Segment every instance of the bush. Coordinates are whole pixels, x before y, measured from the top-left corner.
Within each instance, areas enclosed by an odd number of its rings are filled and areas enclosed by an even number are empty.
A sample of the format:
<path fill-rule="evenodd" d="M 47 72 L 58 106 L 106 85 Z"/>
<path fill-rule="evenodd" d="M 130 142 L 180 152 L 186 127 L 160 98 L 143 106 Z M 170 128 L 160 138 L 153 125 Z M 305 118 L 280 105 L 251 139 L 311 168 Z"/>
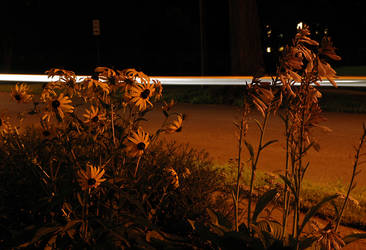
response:
<path fill-rule="evenodd" d="M 159 82 L 150 80 L 148 76 L 134 70 L 115 71 L 107 68 L 96 68 L 97 76 L 78 81 L 73 72 L 54 68 L 48 72 L 50 77 L 59 77 L 59 80 L 45 84 L 38 100 L 31 94 L 28 86 L 24 84 L 17 84 L 11 94 L 15 102 L 27 103 L 33 99 L 35 109 L 29 113 L 39 117 L 40 123 L 31 128 L 23 128 L 14 126 L 11 119 L 4 112 L 0 118 L 0 155 L 3 159 L 0 163 L 0 189 L 3 195 L 0 203 L 1 221 L 1 244 L 10 247 L 34 247 L 81 248 L 96 246 L 105 248 L 136 247 L 149 246 L 167 234 L 189 236 L 192 232 L 187 219 L 204 221 L 204 210 L 212 205 L 211 193 L 220 188 L 222 182 L 220 171 L 212 168 L 212 163 L 204 152 L 199 152 L 189 147 L 159 141 L 159 134 L 180 132 L 184 114 L 168 112 L 174 103 L 163 103 L 162 108 L 164 123 L 153 135 L 145 132 L 140 123 L 144 120 L 144 116 L 161 98 L 162 88 Z"/>

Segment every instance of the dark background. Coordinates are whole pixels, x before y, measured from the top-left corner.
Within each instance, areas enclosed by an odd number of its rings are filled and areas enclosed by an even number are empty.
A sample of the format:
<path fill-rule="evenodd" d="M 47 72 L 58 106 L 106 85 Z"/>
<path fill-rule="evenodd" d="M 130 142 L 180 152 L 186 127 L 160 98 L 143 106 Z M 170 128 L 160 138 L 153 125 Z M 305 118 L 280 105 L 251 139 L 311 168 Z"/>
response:
<path fill-rule="evenodd" d="M 89 1 L 2 0 L 0 73 L 42 73 L 49 68 L 58 67 L 72 70 L 79 74 L 88 74 L 98 65 L 120 69 L 132 67 L 151 75 L 229 75 L 252 74 L 261 70 L 267 73 L 273 70 L 279 47 L 290 42 L 296 31 L 296 24 L 301 21 L 310 25 L 314 38 L 319 40 L 326 30 L 333 40 L 343 60 L 335 65 L 365 65 L 366 45 L 365 33 L 366 17 L 363 12 L 366 6 L 365 1 L 358 0 L 340 1 L 323 0 L 312 1 L 229 0 L 213 1 L 209 0 L 131 1 L 116 1 L 106 0 L 96 3 Z M 92 36 L 92 19 L 99 19 L 101 36 Z M 266 47 L 272 47 L 271 53 L 266 53 Z M 251 45 L 245 41 L 254 41 Z M 260 51 L 254 45 L 258 44 Z M 270 29 L 271 35 L 267 36 Z"/>

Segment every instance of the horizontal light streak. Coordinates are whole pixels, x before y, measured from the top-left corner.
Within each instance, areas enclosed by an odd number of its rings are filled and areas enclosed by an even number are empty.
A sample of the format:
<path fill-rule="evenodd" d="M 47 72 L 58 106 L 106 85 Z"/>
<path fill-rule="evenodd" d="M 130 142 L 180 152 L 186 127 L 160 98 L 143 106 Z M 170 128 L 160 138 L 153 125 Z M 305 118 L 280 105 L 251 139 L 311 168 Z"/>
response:
<path fill-rule="evenodd" d="M 244 85 L 251 82 L 252 78 L 251 76 L 221 76 L 190 77 L 184 76 L 182 77 L 152 76 L 149 78 L 153 79 L 160 80 L 163 85 L 230 85 Z M 0 81 L 9 82 L 47 82 L 54 81 L 58 80 L 58 77 L 49 78 L 47 75 L 23 74 L 0 74 Z M 346 76 L 335 78 L 335 80 L 338 86 L 343 87 L 366 87 L 366 77 L 360 76 L 358 77 Z M 324 80 L 320 82 L 322 86 L 333 86 L 328 80 Z M 90 76 L 85 75 L 76 76 L 78 81 Z M 262 81 L 271 81 L 271 77 L 261 77 Z M 294 84 L 298 85 L 299 83 Z"/>

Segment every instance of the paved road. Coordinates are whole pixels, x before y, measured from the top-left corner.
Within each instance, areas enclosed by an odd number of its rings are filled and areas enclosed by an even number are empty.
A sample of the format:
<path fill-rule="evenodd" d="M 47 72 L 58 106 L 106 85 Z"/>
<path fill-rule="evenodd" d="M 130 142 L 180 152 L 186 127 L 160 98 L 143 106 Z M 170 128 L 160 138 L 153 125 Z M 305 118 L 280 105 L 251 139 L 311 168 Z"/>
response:
<path fill-rule="evenodd" d="M 208 105 L 186 104 L 179 104 L 172 110 L 187 114 L 187 118 L 184 122 L 183 129 L 180 133 L 167 136 L 166 140 L 175 140 L 180 143 L 190 143 L 194 148 L 204 149 L 208 152 L 214 161 L 219 164 L 226 164 L 230 158 L 237 158 L 237 143 L 233 121 L 239 118 L 238 108 L 224 105 Z M 321 147 L 320 152 L 310 151 L 307 158 L 310 162 L 310 166 L 305 178 L 322 183 L 339 181 L 344 182 L 348 182 L 351 174 L 354 157 L 354 153 L 353 146 L 357 144 L 362 132 L 362 123 L 366 121 L 366 114 L 330 113 L 325 113 L 325 117 L 329 120 L 323 123 L 334 131 L 327 133 L 319 130 L 315 132 Z M 265 141 L 278 138 L 279 142 L 270 146 L 264 151 L 259 163 L 258 169 L 277 173 L 281 173 L 284 166 L 284 157 L 285 153 L 284 148 L 285 143 L 283 133 L 283 124 L 278 116 L 272 116 L 269 122 L 265 137 Z M 31 106 L 23 104 L 18 105 L 10 102 L 9 94 L 4 93 L 0 93 L 0 111 L 6 109 L 12 113 L 19 111 L 25 110 Z M 153 111 L 147 114 L 149 120 L 145 126 L 147 130 L 153 131 L 160 126 L 164 118 L 158 107 Z M 248 140 L 255 146 L 257 142 L 258 129 L 252 120 L 249 124 Z M 366 186 L 366 171 L 362 171 L 357 178 L 359 185 Z M 32 119 L 24 121 L 30 125 L 38 120 Z M 260 115 L 254 113 L 250 117 L 260 119 Z"/>
<path fill-rule="evenodd" d="M 366 122 L 366 114 L 332 113 L 325 113 L 327 121 L 322 124 L 332 129 L 332 132 L 326 133 L 319 130 L 313 134 L 318 138 L 321 148 L 320 153 L 314 150 L 310 151 L 307 158 L 310 162 L 309 170 L 305 178 L 318 182 L 332 182 L 337 181 L 348 182 L 351 174 L 354 157 L 354 151 L 353 146 L 357 144 L 361 135 L 363 122 Z M 219 105 L 206 105 L 180 104 L 175 107 L 175 111 L 186 113 L 187 117 L 182 132 L 178 134 L 171 135 L 166 139 L 175 140 L 182 143 L 189 143 L 195 147 L 204 149 L 209 152 L 214 161 L 220 164 L 226 164 L 230 158 L 237 158 L 237 141 L 233 121 L 239 118 L 239 113 L 237 108 L 231 106 Z M 285 144 L 283 125 L 281 120 L 277 115 L 270 118 L 265 138 L 265 141 L 276 139 L 280 141 L 263 151 L 263 155 L 259 162 L 259 169 L 279 173 L 281 173 L 284 166 Z M 255 113 L 250 116 L 252 120 L 249 124 L 248 140 L 254 145 L 257 145 L 259 131 L 254 123 L 253 118 L 260 119 L 260 115 Z M 151 120 L 149 123 L 152 128 L 157 128 L 160 120 L 164 117 L 158 112 L 153 112 L 148 116 Z M 362 171 L 358 177 L 358 183 L 366 186 L 366 171 Z"/>

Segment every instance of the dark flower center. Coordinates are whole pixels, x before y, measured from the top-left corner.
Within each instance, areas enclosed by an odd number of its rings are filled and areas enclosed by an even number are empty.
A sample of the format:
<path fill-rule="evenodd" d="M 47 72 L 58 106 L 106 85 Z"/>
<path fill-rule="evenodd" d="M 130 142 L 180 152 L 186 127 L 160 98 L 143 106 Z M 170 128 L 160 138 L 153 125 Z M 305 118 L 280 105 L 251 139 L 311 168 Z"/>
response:
<path fill-rule="evenodd" d="M 182 126 L 180 126 L 177 130 L 176 128 L 176 132 L 181 132 L 182 130 Z"/>
<path fill-rule="evenodd" d="M 93 178 L 89 178 L 87 183 L 88 183 L 89 186 L 92 186 L 96 184 L 96 180 Z"/>
<path fill-rule="evenodd" d="M 140 150 L 144 150 L 146 146 L 145 143 L 141 142 L 137 144 L 137 149 Z"/>
<path fill-rule="evenodd" d="M 99 117 L 98 116 L 94 116 L 91 120 L 93 122 L 98 122 L 99 121 Z"/>
<path fill-rule="evenodd" d="M 74 81 L 72 80 L 70 80 L 66 82 L 66 85 L 70 87 L 74 87 Z"/>
<path fill-rule="evenodd" d="M 2 126 L 2 119 L 0 119 L 0 126 Z"/>
<path fill-rule="evenodd" d="M 150 94 L 150 90 L 149 89 L 145 89 L 140 95 L 141 98 L 146 99 L 148 98 Z"/>
<path fill-rule="evenodd" d="M 95 80 L 99 80 L 99 73 L 95 72 L 93 72 L 91 76 L 92 79 Z"/>
<path fill-rule="evenodd" d="M 55 109 L 56 109 L 60 106 L 60 102 L 58 100 L 54 100 L 52 103 L 52 107 Z"/>
<path fill-rule="evenodd" d="M 43 136 L 47 137 L 51 134 L 48 130 L 44 130 L 46 131 L 43 131 L 42 135 L 43 133 Z"/>
<path fill-rule="evenodd" d="M 114 77 L 110 77 L 109 79 L 108 77 L 108 81 L 110 85 L 115 85 L 116 83 L 116 79 Z"/>
<path fill-rule="evenodd" d="M 17 94 L 13 97 L 18 101 L 22 100 L 21 99 L 21 95 L 19 94 Z"/>
<path fill-rule="evenodd" d="M 131 79 L 128 78 L 123 81 L 128 85 L 131 85 L 135 82 Z"/>

